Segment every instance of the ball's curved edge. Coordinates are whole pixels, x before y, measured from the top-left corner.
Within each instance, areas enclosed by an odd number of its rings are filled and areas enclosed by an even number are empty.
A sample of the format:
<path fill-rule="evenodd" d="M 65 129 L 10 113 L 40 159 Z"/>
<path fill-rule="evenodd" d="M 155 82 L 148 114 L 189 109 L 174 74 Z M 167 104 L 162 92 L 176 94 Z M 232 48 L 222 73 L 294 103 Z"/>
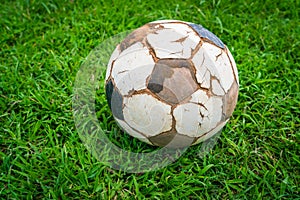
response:
<path fill-rule="evenodd" d="M 188 25 L 194 29 L 199 35 L 201 37 L 208 39 L 214 43 L 214 44 L 223 49 L 225 48 L 225 44 L 215 35 L 211 32 L 206 29 L 202 26 L 197 24 L 192 23 L 188 23 Z"/>

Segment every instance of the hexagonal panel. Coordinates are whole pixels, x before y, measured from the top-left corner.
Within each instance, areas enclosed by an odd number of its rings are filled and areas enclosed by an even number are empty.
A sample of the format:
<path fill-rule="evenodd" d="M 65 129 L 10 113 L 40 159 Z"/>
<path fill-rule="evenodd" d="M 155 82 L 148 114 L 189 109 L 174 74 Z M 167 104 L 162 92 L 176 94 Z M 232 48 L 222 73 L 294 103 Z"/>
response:
<path fill-rule="evenodd" d="M 202 106 L 192 103 L 187 103 L 178 106 L 174 109 L 173 114 L 174 117 L 176 122 L 176 130 L 181 134 L 186 135 L 190 137 L 195 137 L 199 136 L 198 133 L 205 116 L 201 113 L 205 110 Z"/>
<path fill-rule="evenodd" d="M 214 77 L 218 80 L 220 85 L 216 87 L 222 87 L 225 93 L 227 92 L 234 80 L 234 72 L 231 65 L 230 61 L 225 51 L 221 49 L 214 45 L 207 43 L 203 43 L 202 47 L 198 51 L 194 56 L 192 60 L 196 69 L 196 77 L 199 84 L 204 85 L 210 85 L 210 80 Z M 217 90 L 219 89 L 214 89 Z"/>
<path fill-rule="evenodd" d="M 171 106 L 164 103 L 160 101 L 151 95 L 144 93 L 140 94 L 136 94 L 129 97 L 124 98 L 124 109 L 123 107 L 124 118 L 128 125 L 147 136 L 153 136 L 158 134 L 162 132 L 170 130 L 172 125 Z"/>
<path fill-rule="evenodd" d="M 197 137 L 208 132 L 216 126 L 221 121 L 222 115 L 222 107 L 223 103 L 221 98 L 215 97 L 210 97 L 204 104 L 188 103 L 183 104 L 178 106 L 174 109 L 173 113 L 176 123 L 176 130 L 180 133 L 186 135 L 190 137 Z"/>
<path fill-rule="evenodd" d="M 193 31 L 193 29 L 186 24 L 180 23 L 164 23 L 160 25 L 162 28 L 155 31 L 155 33 L 151 33 L 147 35 L 147 40 L 151 46 L 154 50 L 158 58 L 190 58 L 192 50 L 196 48 L 196 47 L 200 41 L 200 37 Z"/>
<path fill-rule="evenodd" d="M 127 49 L 122 52 L 119 56 L 117 60 L 115 60 L 114 65 L 112 71 L 112 77 L 113 77 L 117 87 L 122 95 L 127 95 L 133 90 L 140 90 L 146 88 L 146 79 L 151 73 L 155 64 L 153 60 L 151 55 L 149 54 L 149 50 L 140 43 L 135 43 Z"/>

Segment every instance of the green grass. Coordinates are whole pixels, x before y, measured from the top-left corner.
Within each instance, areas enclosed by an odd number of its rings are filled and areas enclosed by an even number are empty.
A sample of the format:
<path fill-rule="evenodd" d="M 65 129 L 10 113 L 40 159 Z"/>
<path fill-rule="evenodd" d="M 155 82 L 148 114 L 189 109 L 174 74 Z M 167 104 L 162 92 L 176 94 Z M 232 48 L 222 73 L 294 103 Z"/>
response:
<path fill-rule="evenodd" d="M 146 199 L 300 199 L 300 52 L 300 26 L 299 22 L 300 4 L 298 0 L 254 1 L 247 0 L 199 1 L 131 1 L 57 1 L 21 0 L 17 1 L 2 1 L 0 8 L 0 153 L 0 199 Z M 75 128 L 72 112 L 72 90 L 76 74 L 85 58 L 91 50 L 107 38 L 123 31 L 136 28 L 146 23 L 158 19 L 178 19 L 202 24 L 222 39 L 228 46 L 235 58 L 239 70 L 240 84 L 239 101 L 233 116 L 222 133 L 218 143 L 210 154 L 203 158 L 198 157 L 200 146 L 193 146 L 176 162 L 158 171 L 137 174 L 115 171 L 97 161 L 84 147 Z M 122 137 L 120 132 L 113 124 L 111 116 L 107 116 L 107 121 L 103 126 L 113 127 L 111 139 L 122 148 L 147 151 L 153 149 L 128 137 Z M 104 100 L 104 96 L 99 92 L 99 98 Z M 108 112 L 107 105 L 103 112 Z M 97 113 L 100 118 L 102 113 Z"/>

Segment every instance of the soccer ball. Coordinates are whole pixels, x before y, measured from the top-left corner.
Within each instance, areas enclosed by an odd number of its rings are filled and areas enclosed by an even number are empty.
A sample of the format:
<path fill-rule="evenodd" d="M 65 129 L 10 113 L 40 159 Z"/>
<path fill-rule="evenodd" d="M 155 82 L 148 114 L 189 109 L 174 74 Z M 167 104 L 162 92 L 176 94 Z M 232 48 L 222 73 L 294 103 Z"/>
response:
<path fill-rule="evenodd" d="M 106 75 L 106 95 L 109 106 L 116 121 L 123 130 L 132 136 L 151 145 L 164 146 L 172 142 L 172 147 L 182 147 L 199 143 L 211 137 L 221 130 L 229 119 L 236 105 L 239 85 L 236 64 L 229 50 L 218 37 L 200 25 L 176 20 L 164 20 L 151 22 L 135 30 L 124 39 L 116 48 L 112 54 L 108 64 Z"/>

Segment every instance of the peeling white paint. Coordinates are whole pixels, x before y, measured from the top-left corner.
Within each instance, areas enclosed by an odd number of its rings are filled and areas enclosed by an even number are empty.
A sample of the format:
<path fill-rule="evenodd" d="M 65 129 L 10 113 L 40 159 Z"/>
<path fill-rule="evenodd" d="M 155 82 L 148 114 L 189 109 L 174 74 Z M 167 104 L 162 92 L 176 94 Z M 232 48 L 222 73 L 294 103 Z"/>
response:
<path fill-rule="evenodd" d="M 129 126 L 149 137 L 154 136 L 162 132 L 170 130 L 172 125 L 171 106 L 164 103 L 158 100 L 152 96 L 148 94 L 138 94 L 130 97 L 124 98 L 124 105 L 123 112 L 125 121 L 127 122 Z"/>
<path fill-rule="evenodd" d="M 192 61 L 196 69 L 196 77 L 197 81 L 203 89 L 204 88 L 209 89 L 210 87 L 210 83 L 211 73 L 208 69 L 207 66 L 208 64 L 206 63 L 210 60 L 207 61 L 208 58 L 205 57 L 205 52 L 203 48 L 201 47 L 195 55 L 193 56 Z"/>
<path fill-rule="evenodd" d="M 192 137 L 198 137 L 212 130 L 217 124 L 221 122 L 222 112 L 222 99 L 217 97 L 211 97 L 204 101 L 203 105 L 198 105 L 194 103 L 188 103 L 177 106 L 174 110 L 173 115 L 176 121 L 176 130 L 181 134 L 186 135 Z M 194 95 L 193 100 L 198 100 L 198 101 L 202 98 L 200 95 L 204 95 L 199 92 L 199 97 L 197 99 Z"/>
<path fill-rule="evenodd" d="M 234 80 L 234 73 L 231 67 L 230 61 L 226 54 L 226 52 L 216 46 L 206 42 L 204 42 L 202 46 L 194 56 L 191 61 L 193 62 L 196 69 L 197 76 L 197 81 L 201 84 L 206 83 L 205 86 L 207 85 L 208 79 L 207 73 L 206 71 L 208 70 L 212 76 L 216 77 L 220 81 L 221 85 L 220 85 L 224 90 L 226 92 L 228 91 Z M 211 77 L 209 77 L 210 81 Z"/>
<path fill-rule="evenodd" d="M 193 62 L 196 69 L 196 74 L 199 75 L 199 80 L 196 80 L 200 83 L 204 81 L 209 82 L 210 82 L 211 75 L 217 77 L 219 80 L 219 74 L 216 68 L 216 56 L 220 54 L 221 50 L 220 48 L 216 47 L 215 46 L 208 43 L 203 43 L 203 44 L 196 54 L 194 56 L 192 59 L 192 63 Z M 213 58 L 215 59 L 210 59 Z"/>
<path fill-rule="evenodd" d="M 177 106 L 174 110 L 173 115 L 176 121 L 176 129 L 180 134 L 185 135 L 191 137 L 197 137 L 198 135 L 198 131 L 199 123 L 200 125 L 203 121 L 203 117 L 201 117 L 200 112 L 200 106 L 196 104 L 191 103 L 188 103 Z"/>
<path fill-rule="evenodd" d="M 204 104 L 202 105 L 206 104 L 206 103 L 209 99 L 209 98 L 206 93 L 206 92 L 200 89 L 201 90 L 198 90 L 191 95 L 192 98 L 191 98 L 189 102 L 199 104 Z"/>
<path fill-rule="evenodd" d="M 189 58 L 193 49 L 197 46 L 200 41 L 200 37 L 187 25 L 179 23 L 167 23 L 163 25 L 165 29 L 157 30 L 155 34 L 151 34 L 147 35 L 147 40 L 154 50 L 158 58 Z"/>
<path fill-rule="evenodd" d="M 198 131 L 199 136 L 209 131 L 213 128 L 221 121 L 222 113 L 222 104 L 223 106 L 222 98 L 212 96 L 209 99 L 204 105 L 208 113 L 207 117 L 204 118 L 203 123 L 201 127 Z"/>
<path fill-rule="evenodd" d="M 145 89 L 146 87 L 146 79 L 151 73 L 153 69 L 155 64 L 152 57 L 149 53 L 149 50 L 140 43 L 136 43 L 125 50 L 120 54 L 118 58 L 114 63 L 112 71 L 112 77 L 113 77 L 117 87 L 122 95 L 128 95 L 129 91 Z"/>
<path fill-rule="evenodd" d="M 224 90 L 216 79 L 213 79 L 212 82 L 212 90 L 213 94 L 218 95 L 223 95 L 225 94 Z"/>

